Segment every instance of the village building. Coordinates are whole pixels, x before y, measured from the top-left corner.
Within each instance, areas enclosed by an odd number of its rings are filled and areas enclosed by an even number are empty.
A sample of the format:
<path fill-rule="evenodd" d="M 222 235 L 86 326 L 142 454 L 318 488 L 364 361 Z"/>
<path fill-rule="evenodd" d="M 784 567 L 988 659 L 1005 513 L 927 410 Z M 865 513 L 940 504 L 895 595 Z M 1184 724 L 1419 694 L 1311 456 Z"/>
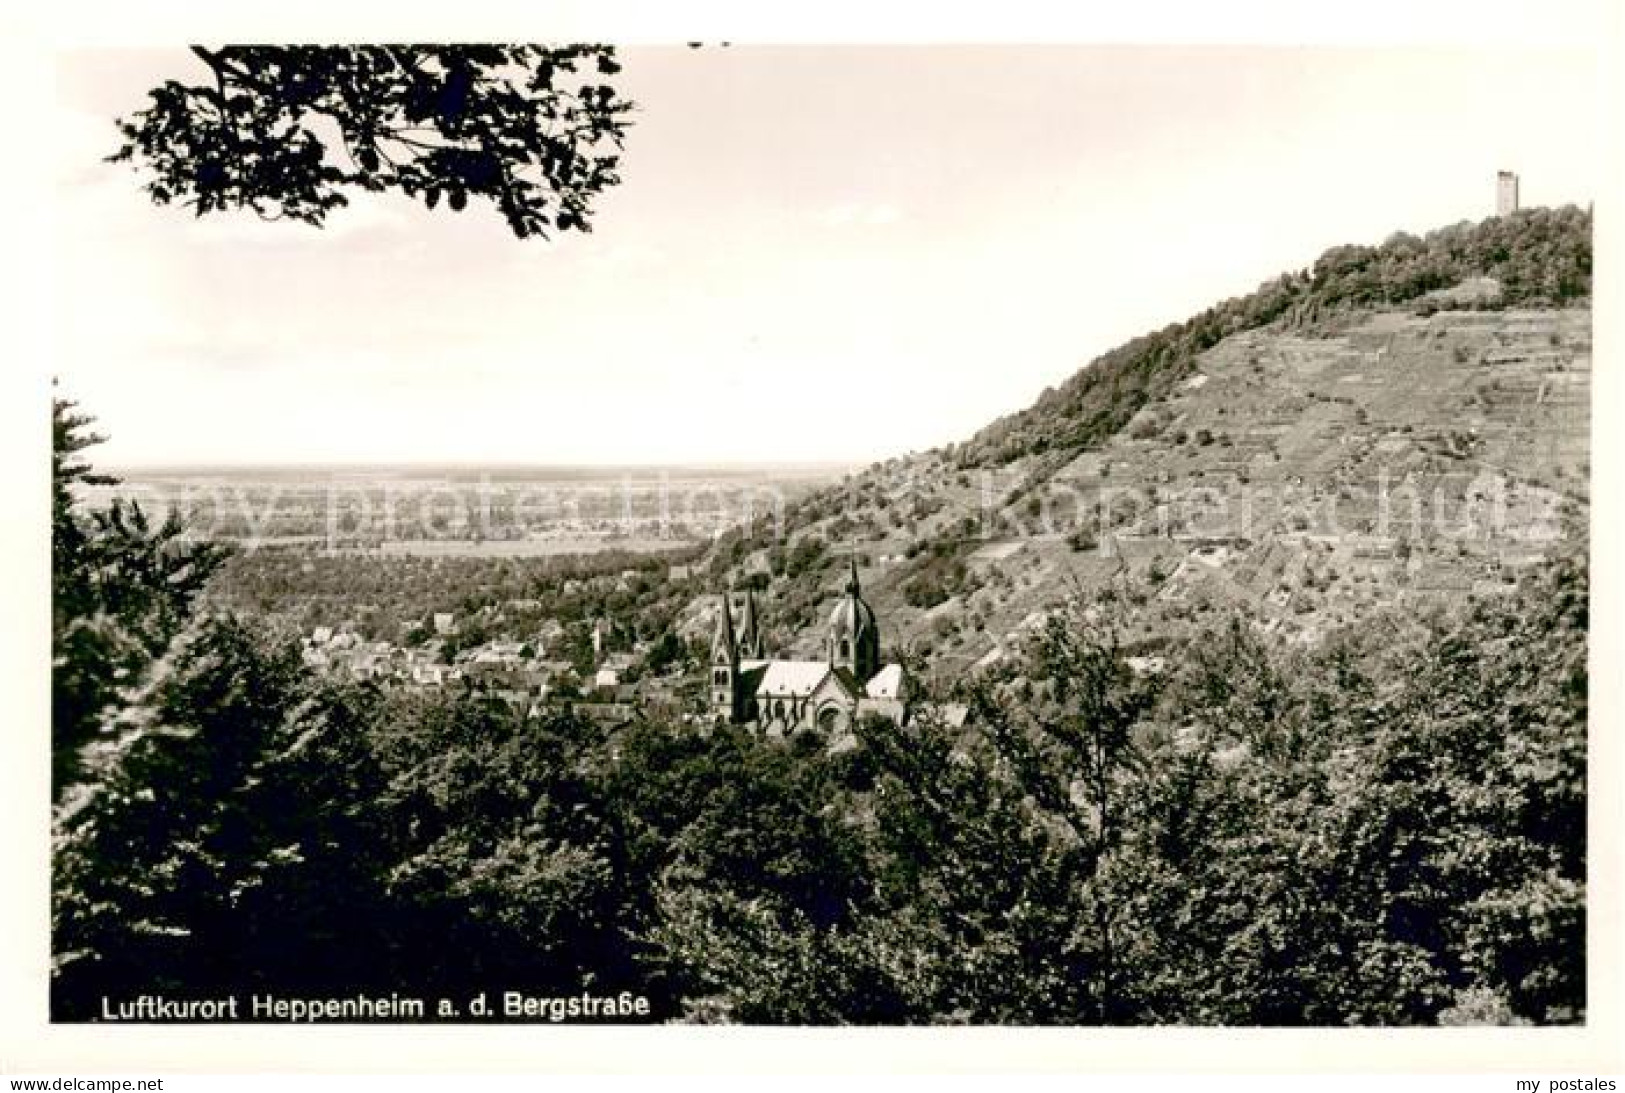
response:
<path fill-rule="evenodd" d="M 724 593 L 710 656 L 709 677 L 710 711 L 715 718 L 737 724 L 754 724 L 771 733 L 787 735 L 803 729 L 815 729 L 827 735 L 846 733 L 861 718 L 873 714 L 901 724 L 908 716 L 909 682 L 901 665 L 882 663 L 878 619 L 861 595 L 855 558 L 845 592 L 829 616 L 824 639 L 824 657 L 816 660 L 777 659 L 766 656 L 753 592 L 746 590 L 737 629 L 730 596 Z"/>

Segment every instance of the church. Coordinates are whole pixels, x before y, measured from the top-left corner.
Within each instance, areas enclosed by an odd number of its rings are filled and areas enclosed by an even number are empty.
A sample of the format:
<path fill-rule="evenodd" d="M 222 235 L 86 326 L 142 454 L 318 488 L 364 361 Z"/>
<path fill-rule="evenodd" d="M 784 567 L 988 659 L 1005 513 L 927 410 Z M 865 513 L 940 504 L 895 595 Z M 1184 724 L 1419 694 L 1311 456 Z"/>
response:
<path fill-rule="evenodd" d="M 828 618 L 822 660 L 770 659 L 764 654 L 754 595 L 747 589 L 736 629 L 730 595 L 724 594 L 710 657 L 710 708 L 715 718 L 738 724 L 755 724 L 772 735 L 788 735 L 803 729 L 815 729 L 826 735 L 844 734 L 861 718 L 873 714 L 901 724 L 907 718 L 908 682 L 901 664 L 881 664 L 879 627 L 874 612 L 861 596 L 855 558 L 845 591 Z"/>

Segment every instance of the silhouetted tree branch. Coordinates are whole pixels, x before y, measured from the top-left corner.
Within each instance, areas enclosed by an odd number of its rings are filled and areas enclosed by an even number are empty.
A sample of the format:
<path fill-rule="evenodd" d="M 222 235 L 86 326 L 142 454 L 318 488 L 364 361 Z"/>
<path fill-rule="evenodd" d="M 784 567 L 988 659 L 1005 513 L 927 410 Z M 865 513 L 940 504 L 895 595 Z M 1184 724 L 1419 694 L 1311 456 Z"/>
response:
<path fill-rule="evenodd" d="M 590 228 L 591 202 L 619 180 L 619 155 L 631 105 L 604 81 L 621 70 L 610 46 L 397 46 L 192 47 L 192 52 L 210 71 L 209 83 L 190 85 L 169 79 L 149 93 L 152 104 L 118 123 L 125 142 L 108 160 L 139 165 L 151 173 L 144 187 L 158 205 L 178 202 L 202 214 L 246 208 L 267 219 L 293 218 L 321 227 L 331 211 L 349 203 L 345 190 L 398 191 L 435 209 L 442 198 L 458 212 L 474 197 L 490 200 L 519 238 Z"/>

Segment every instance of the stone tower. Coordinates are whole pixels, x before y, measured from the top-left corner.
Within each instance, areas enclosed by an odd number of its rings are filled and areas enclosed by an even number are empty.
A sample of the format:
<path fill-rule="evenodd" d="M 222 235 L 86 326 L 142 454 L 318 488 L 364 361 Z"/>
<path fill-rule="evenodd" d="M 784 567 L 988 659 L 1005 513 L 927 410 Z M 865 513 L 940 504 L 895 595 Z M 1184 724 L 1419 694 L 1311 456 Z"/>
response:
<path fill-rule="evenodd" d="M 1502 170 L 1497 173 L 1497 185 L 1496 216 L 1506 216 L 1519 211 L 1519 178 L 1515 172 Z"/>
<path fill-rule="evenodd" d="M 741 720 L 741 689 L 739 685 L 739 650 L 733 626 L 729 595 L 725 592 L 720 597 L 720 611 L 711 651 L 709 688 L 711 697 L 710 706 L 714 716 L 733 722 Z"/>
<path fill-rule="evenodd" d="M 764 655 L 753 591 L 747 586 L 744 599 L 741 619 L 736 646 L 740 659 L 763 659 Z"/>
<path fill-rule="evenodd" d="M 843 598 L 838 602 L 830 617 L 826 641 L 827 660 L 834 667 L 847 669 L 861 685 L 880 669 L 880 648 L 878 626 L 873 611 L 861 596 L 855 555 L 850 562 L 850 574 Z"/>

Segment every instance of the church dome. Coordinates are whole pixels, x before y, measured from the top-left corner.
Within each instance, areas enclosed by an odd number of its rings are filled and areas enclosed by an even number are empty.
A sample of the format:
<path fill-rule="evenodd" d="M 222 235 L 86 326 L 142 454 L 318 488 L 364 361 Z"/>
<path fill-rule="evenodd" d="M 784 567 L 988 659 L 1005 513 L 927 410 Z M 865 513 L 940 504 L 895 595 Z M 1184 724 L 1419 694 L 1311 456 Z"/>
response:
<path fill-rule="evenodd" d="M 829 625 L 830 639 L 835 642 L 842 639 L 855 640 L 867 634 L 874 634 L 877 630 L 874 612 L 861 596 L 855 556 L 850 563 L 850 574 L 843 598 L 838 601 L 830 616 Z"/>
<path fill-rule="evenodd" d="M 860 596 L 853 594 L 844 597 L 838 601 L 831 614 L 829 621 L 831 635 L 853 639 L 867 632 L 874 632 L 876 625 L 873 610 Z"/>

